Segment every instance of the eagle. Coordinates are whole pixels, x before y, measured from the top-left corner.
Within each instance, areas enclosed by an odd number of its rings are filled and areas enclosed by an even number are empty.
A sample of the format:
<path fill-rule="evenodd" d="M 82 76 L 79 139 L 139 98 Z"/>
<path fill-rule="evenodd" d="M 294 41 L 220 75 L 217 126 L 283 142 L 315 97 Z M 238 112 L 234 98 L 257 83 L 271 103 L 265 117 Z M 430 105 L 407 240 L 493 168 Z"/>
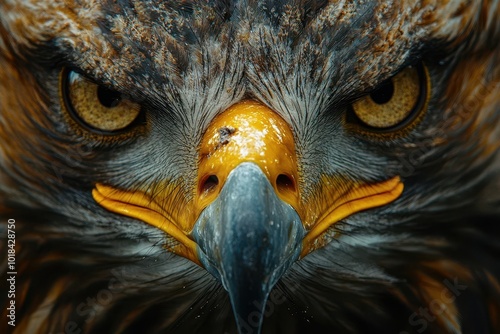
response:
<path fill-rule="evenodd" d="M 496 0 L 329 0 L 0 0 L 0 225 L 2 333 L 222 333 L 227 334 L 324 333 L 500 333 L 500 1 Z"/>

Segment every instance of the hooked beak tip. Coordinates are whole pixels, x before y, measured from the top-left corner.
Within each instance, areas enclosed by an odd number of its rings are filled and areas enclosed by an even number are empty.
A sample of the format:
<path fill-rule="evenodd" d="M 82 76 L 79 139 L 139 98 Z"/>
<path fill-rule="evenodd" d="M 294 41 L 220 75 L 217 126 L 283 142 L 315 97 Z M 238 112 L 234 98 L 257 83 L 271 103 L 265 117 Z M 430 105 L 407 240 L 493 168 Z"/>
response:
<path fill-rule="evenodd" d="M 199 257 L 206 269 L 219 279 L 229 294 L 240 333 L 245 333 L 247 328 L 252 328 L 254 333 L 259 333 L 263 318 L 264 308 L 271 290 L 282 276 L 300 256 L 302 241 L 305 231 L 298 215 L 292 207 L 278 198 L 267 178 L 257 165 L 250 163 L 243 163 L 231 172 L 218 198 L 203 211 L 194 228 L 193 235 L 199 246 Z"/>

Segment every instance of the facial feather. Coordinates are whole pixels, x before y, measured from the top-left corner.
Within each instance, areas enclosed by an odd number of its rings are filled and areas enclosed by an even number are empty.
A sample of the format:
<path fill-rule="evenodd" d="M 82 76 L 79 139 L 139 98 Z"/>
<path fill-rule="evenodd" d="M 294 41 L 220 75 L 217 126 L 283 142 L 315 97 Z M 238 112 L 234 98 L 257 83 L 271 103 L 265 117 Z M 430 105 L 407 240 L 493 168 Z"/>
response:
<path fill-rule="evenodd" d="M 331 243 L 296 263 L 275 289 L 285 295 L 265 321 L 264 332 L 302 332 L 338 329 L 348 332 L 417 330 L 409 319 L 414 311 L 441 300 L 443 294 L 454 297 L 443 312 L 432 311 L 429 331 L 465 332 L 475 316 L 468 314 L 466 300 L 486 301 L 478 311 L 491 319 L 491 329 L 498 325 L 498 247 L 494 243 L 499 233 L 493 226 L 498 218 L 500 81 L 498 41 L 500 37 L 500 1 L 208 1 L 5 1 L 0 6 L 0 218 L 15 214 L 19 222 L 20 258 L 23 262 L 19 284 L 22 318 L 39 312 L 40 317 L 22 323 L 17 332 L 58 331 L 72 321 L 86 332 L 117 332 L 139 327 L 152 332 L 236 331 L 227 297 L 221 286 L 201 268 L 164 250 L 173 240 L 139 221 L 108 213 L 94 203 L 89 192 L 96 182 L 107 182 L 120 187 L 146 190 L 154 195 L 165 191 L 165 180 L 180 181 L 169 200 L 178 203 L 178 211 L 194 192 L 200 138 L 212 119 L 243 98 L 258 99 L 283 117 L 293 129 L 300 163 L 300 188 L 306 201 L 315 202 L 322 179 L 340 183 L 337 190 L 345 190 L 358 181 L 378 181 L 400 174 L 406 186 L 400 199 L 388 206 L 362 212 L 337 223 L 329 232 Z M 383 141 L 347 131 L 343 123 L 346 106 L 407 66 L 422 62 L 427 66 L 432 87 L 428 109 L 420 123 L 406 135 Z M 102 84 L 126 93 L 144 105 L 149 128 L 136 138 L 104 143 L 67 123 L 59 94 L 59 75 L 62 66 L 72 68 Z M 89 307 L 87 298 L 101 298 L 109 292 L 112 300 Z M 122 280 L 118 290 L 109 282 Z M 485 208 L 484 196 L 492 203 Z"/>

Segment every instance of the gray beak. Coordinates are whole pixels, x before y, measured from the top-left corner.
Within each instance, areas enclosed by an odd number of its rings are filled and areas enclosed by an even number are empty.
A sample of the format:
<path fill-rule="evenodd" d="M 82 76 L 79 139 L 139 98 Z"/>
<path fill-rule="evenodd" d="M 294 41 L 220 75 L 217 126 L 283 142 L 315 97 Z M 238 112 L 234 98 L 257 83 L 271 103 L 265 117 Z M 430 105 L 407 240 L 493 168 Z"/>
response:
<path fill-rule="evenodd" d="M 263 320 L 264 309 L 271 290 L 281 277 L 299 257 L 301 250 L 301 244 L 305 231 L 298 215 L 290 205 L 279 199 L 264 173 L 256 164 L 246 162 L 241 164 L 230 173 L 217 199 L 202 212 L 193 230 L 193 236 L 198 245 L 198 257 L 207 270 L 219 280 L 228 292 L 236 319 L 239 333 L 247 332 L 250 326 L 253 333 L 259 333 Z"/>

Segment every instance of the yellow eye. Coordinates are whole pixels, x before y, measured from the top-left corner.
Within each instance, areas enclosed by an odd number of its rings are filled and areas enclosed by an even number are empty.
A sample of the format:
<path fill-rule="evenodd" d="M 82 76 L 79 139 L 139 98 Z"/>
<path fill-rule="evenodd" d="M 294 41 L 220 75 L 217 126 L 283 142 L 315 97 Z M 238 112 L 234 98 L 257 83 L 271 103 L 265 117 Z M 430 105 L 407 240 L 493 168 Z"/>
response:
<path fill-rule="evenodd" d="M 116 91 L 109 89 L 102 85 L 97 84 L 86 78 L 82 75 L 74 71 L 68 70 L 64 70 L 61 76 L 62 84 L 62 93 L 65 106 L 68 112 L 77 123 L 88 130 L 101 134 L 112 134 L 121 133 L 128 130 L 133 125 L 140 115 L 141 107 L 138 103 L 132 101 L 125 95 Z"/>
<path fill-rule="evenodd" d="M 426 69 L 422 66 L 415 67 L 408 67 L 392 78 L 383 83 L 371 93 L 352 104 L 352 109 L 357 120 L 363 125 L 374 131 L 393 131 L 407 125 L 417 118 L 426 103 L 428 91 Z"/>

